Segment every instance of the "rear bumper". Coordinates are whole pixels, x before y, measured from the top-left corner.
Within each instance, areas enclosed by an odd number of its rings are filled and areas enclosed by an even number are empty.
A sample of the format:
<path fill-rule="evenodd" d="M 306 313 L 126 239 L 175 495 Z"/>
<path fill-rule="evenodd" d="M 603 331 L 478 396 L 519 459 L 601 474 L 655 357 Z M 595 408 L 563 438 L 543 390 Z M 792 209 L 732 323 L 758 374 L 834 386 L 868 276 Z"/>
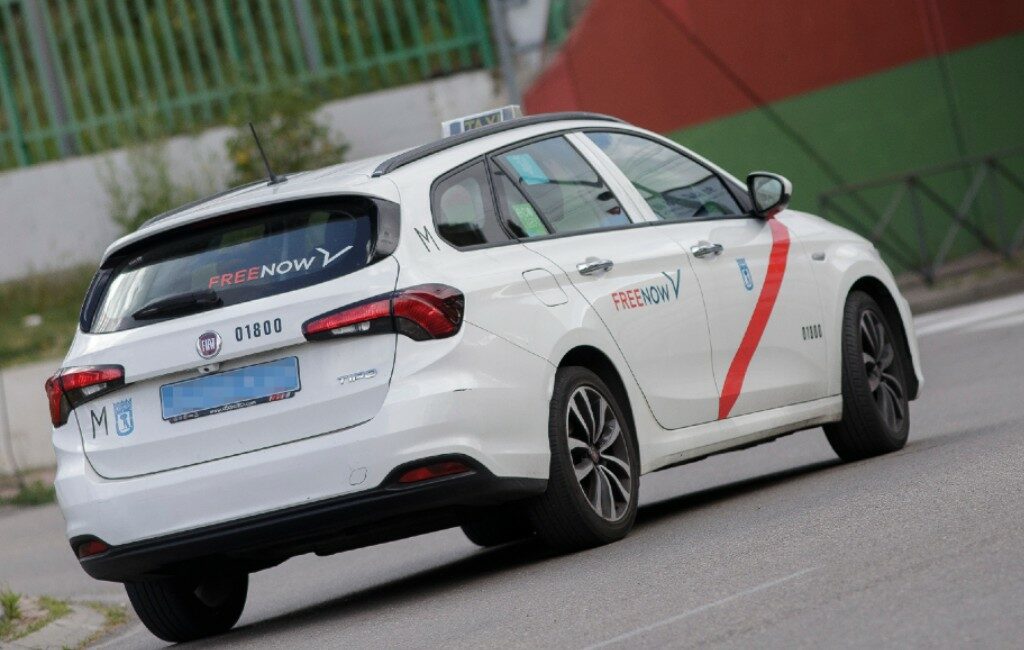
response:
<path fill-rule="evenodd" d="M 398 484 L 397 478 L 405 468 L 397 468 L 380 488 L 152 539 L 115 546 L 100 554 L 80 560 L 82 567 L 92 578 L 119 582 L 173 575 L 198 574 L 236 570 L 249 572 L 273 566 L 295 555 L 312 552 L 324 555 L 455 526 L 476 508 L 533 496 L 545 491 L 546 481 L 542 479 L 500 478 L 467 457 L 450 457 L 472 466 L 471 472 L 407 485 Z M 71 544 L 73 550 L 94 536 L 73 537 Z"/>

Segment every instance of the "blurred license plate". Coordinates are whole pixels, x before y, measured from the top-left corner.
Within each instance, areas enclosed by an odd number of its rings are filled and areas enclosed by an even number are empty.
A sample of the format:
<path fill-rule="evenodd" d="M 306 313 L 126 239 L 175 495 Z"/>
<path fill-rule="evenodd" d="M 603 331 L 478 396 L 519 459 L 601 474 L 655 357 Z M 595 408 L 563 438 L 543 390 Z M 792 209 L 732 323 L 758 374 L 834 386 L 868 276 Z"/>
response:
<path fill-rule="evenodd" d="M 289 398 L 301 389 L 297 357 L 290 357 L 165 385 L 160 388 L 162 419 L 173 423 Z"/>

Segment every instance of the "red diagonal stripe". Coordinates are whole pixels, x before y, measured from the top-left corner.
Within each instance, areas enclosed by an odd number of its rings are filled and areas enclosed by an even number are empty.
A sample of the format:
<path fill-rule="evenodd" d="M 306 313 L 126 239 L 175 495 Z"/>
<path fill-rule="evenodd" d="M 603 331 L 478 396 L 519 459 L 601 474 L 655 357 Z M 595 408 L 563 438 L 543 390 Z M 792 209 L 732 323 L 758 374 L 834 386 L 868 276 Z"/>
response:
<path fill-rule="evenodd" d="M 719 403 L 719 419 L 727 418 L 740 395 L 747 370 L 771 316 L 785 273 L 790 245 L 788 229 L 775 218 L 769 220 L 773 241 L 765 279 L 750 321 L 727 373 Z"/>

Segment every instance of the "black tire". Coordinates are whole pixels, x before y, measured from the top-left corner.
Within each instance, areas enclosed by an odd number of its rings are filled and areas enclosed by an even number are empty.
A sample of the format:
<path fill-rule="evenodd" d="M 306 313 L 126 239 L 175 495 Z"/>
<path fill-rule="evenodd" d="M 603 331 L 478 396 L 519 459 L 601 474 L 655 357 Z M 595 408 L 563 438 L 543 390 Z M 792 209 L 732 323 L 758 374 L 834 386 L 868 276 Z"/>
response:
<path fill-rule="evenodd" d="M 569 366 L 558 370 L 550 406 L 549 431 L 551 462 L 548 485 L 545 493 L 531 502 L 528 512 L 539 539 L 557 551 L 572 551 L 609 543 L 623 538 L 631 529 L 636 518 L 639 481 L 639 455 L 635 436 L 621 406 L 602 380 L 587 368 Z M 591 408 L 590 431 L 580 424 L 586 416 L 577 402 L 578 420 L 570 411 L 570 398 L 583 400 L 596 399 L 594 392 L 608 405 L 618 429 L 616 433 L 605 414 L 599 426 L 595 408 Z M 593 469 L 578 480 L 577 467 L 585 471 L 588 457 Z M 597 443 L 582 443 L 592 430 L 597 430 Z M 615 455 L 615 462 L 607 460 L 610 455 Z M 574 442 L 570 452 L 570 437 Z"/>
<path fill-rule="evenodd" d="M 534 529 L 524 509 L 520 504 L 501 506 L 488 511 L 475 518 L 462 523 L 461 528 L 469 540 L 480 547 L 493 547 L 528 538 L 533 535 Z"/>
<path fill-rule="evenodd" d="M 156 636 L 168 642 L 185 642 L 223 633 L 231 629 L 240 617 L 247 597 L 248 574 L 203 578 L 177 578 L 125 583 L 126 590 L 135 612 L 146 627 Z"/>
<path fill-rule="evenodd" d="M 828 442 L 843 461 L 853 461 L 898 450 L 906 444 L 909 430 L 909 413 L 906 384 L 907 362 L 902 341 L 897 336 L 898 329 L 888 322 L 884 312 L 868 294 L 857 291 L 850 293 L 845 308 L 842 335 L 842 380 L 843 412 L 842 421 L 824 426 Z"/>

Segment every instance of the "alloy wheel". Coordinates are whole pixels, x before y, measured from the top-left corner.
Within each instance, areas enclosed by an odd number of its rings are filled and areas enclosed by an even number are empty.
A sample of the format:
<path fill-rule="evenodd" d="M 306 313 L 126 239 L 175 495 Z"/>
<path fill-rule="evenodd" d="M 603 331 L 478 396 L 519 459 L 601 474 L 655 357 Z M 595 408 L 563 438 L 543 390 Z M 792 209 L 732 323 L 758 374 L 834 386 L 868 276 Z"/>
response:
<path fill-rule="evenodd" d="M 885 325 L 878 315 L 871 310 L 862 312 L 860 325 L 863 359 L 869 389 L 883 419 L 890 429 L 896 431 L 900 429 L 906 416 L 906 404 L 905 395 L 901 379 L 898 374 L 895 348 Z"/>
<path fill-rule="evenodd" d="M 622 427 L 606 399 L 593 387 L 584 385 L 577 388 L 569 398 L 566 416 L 566 427 L 570 455 L 576 478 L 588 503 L 599 516 L 608 521 L 616 521 L 626 514 L 630 501 L 632 485 L 629 447 Z"/>

